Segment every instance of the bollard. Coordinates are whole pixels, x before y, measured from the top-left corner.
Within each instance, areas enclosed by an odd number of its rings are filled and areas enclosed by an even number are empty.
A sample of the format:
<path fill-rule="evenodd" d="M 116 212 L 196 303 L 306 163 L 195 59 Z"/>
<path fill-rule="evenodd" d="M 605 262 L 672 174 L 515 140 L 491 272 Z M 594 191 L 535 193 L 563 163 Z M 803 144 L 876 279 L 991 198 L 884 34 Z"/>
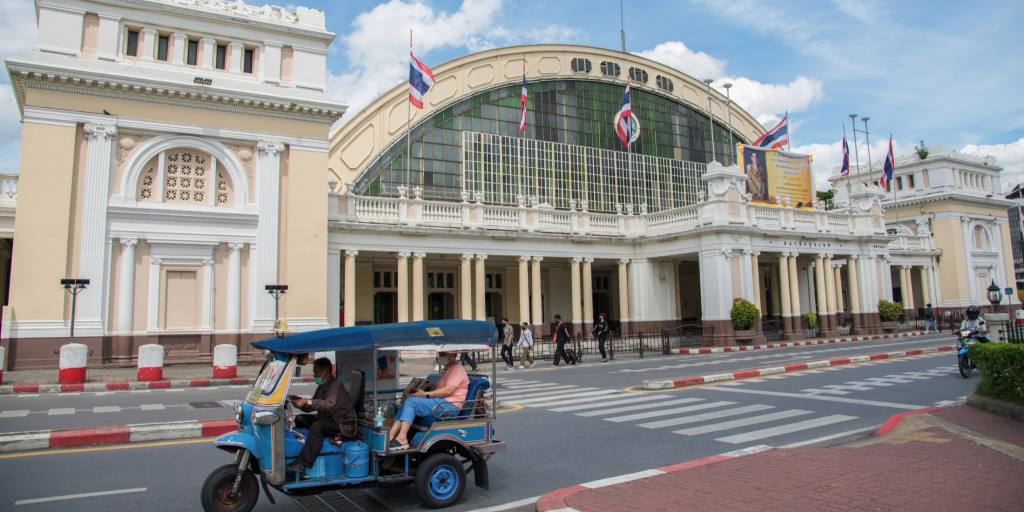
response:
<path fill-rule="evenodd" d="M 336 370 L 336 352 L 332 351 L 327 352 L 314 352 L 313 362 L 314 361 L 319 358 L 324 357 L 331 361 L 332 369 L 332 374 L 337 375 Z"/>
<path fill-rule="evenodd" d="M 0 385 L 4 384 L 3 383 L 3 371 L 4 373 L 6 358 L 5 360 L 6 352 L 5 347 L 0 346 Z"/>
<path fill-rule="evenodd" d="M 86 345 L 77 343 L 70 343 L 64 345 L 60 348 L 58 382 L 62 384 L 67 384 L 84 383 L 86 380 L 86 365 L 88 354 L 88 348 Z"/>
<path fill-rule="evenodd" d="M 163 379 L 162 371 L 164 359 L 164 350 L 162 346 L 158 344 L 147 344 L 139 347 L 138 356 L 137 381 L 157 381 Z"/>
<path fill-rule="evenodd" d="M 237 375 L 237 346 L 226 344 L 222 344 L 214 346 L 213 363 L 213 378 L 235 378 Z"/>

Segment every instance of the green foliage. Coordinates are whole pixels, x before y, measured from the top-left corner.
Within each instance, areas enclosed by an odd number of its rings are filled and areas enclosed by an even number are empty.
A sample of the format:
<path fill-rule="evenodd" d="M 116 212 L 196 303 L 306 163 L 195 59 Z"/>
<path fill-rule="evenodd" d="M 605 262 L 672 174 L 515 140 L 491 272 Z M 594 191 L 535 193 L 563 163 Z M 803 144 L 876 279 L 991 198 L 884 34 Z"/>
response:
<path fill-rule="evenodd" d="M 760 317 L 760 311 L 750 302 L 741 298 L 735 298 L 730 313 L 734 329 L 739 331 L 748 330 L 754 327 L 756 322 Z"/>
<path fill-rule="evenodd" d="M 835 189 L 830 189 L 825 191 L 817 191 L 816 196 L 817 200 L 821 202 L 825 205 L 825 209 L 830 210 L 834 208 Z"/>
<path fill-rule="evenodd" d="M 803 316 L 807 324 L 808 328 L 813 329 L 817 328 L 817 323 L 818 317 L 814 311 L 807 311 Z"/>
<path fill-rule="evenodd" d="M 889 301 L 883 299 L 878 302 L 878 311 L 882 321 L 889 322 L 896 321 L 903 312 L 903 307 L 902 303 Z"/>
<path fill-rule="evenodd" d="M 981 372 L 981 380 L 976 388 L 976 393 L 994 398 L 1024 404 L 1024 344 L 984 343 L 970 346 L 970 358 Z"/>

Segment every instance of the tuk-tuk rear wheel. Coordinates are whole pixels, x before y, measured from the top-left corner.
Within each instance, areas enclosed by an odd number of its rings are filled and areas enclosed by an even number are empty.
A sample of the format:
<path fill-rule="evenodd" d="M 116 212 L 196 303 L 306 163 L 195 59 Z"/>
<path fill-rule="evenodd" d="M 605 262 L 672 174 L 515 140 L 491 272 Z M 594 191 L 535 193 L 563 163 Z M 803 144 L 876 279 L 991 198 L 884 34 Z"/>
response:
<path fill-rule="evenodd" d="M 461 497 L 464 491 L 466 483 L 466 474 L 462 464 L 457 458 L 450 454 L 442 452 L 431 454 L 417 469 L 415 484 L 420 499 L 430 508 L 443 508 L 455 504 Z"/>
<path fill-rule="evenodd" d="M 209 475 L 203 485 L 201 492 L 201 502 L 205 512 L 249 512 L 256 506 L 259 496 L 259 487 L 255 476 L 249 471 L 244 472 L 236 495 L 232 498 L 231 491 L 239 468 L 233 464 L 227 464 L 217 468 Z"/>

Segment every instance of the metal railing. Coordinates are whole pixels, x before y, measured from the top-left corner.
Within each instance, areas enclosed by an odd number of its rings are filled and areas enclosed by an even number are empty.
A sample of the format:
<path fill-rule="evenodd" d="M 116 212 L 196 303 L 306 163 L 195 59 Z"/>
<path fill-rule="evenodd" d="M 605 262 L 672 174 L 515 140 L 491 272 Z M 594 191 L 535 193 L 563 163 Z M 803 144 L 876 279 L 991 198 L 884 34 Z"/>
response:
<path fill-rule="evenodd" d="M 661 335 L 652 333 L 635 333 L 623 336 L 612 335 L 605 343 L 605 350 L 611 360 L 618 354 L 637 354 L 639 358 L 651 354 L 668 354 L 672 347 L 668 345 L 668 338 Z M 565 345 L 567 349 L 572 348 L 581 361 L 592 361 L 599 360 L 600 354 L 598 340 L 592 337 L 576 336 Z M 548 338 L 543 340 L 535 339 L 531 355 L 535 361 L 552 361 L 557 347 L 555 343 Z M 481 351 L 472 353 L 473 360 L 478 364 L 489 364 L 491 360 L 491 351 Z M 523 352 L 519 346 L 513 346 L 512 356 L 517 365 L 522 360 Z M 502 363 L 499 347 L 494 356 L 499 364 Z"/>

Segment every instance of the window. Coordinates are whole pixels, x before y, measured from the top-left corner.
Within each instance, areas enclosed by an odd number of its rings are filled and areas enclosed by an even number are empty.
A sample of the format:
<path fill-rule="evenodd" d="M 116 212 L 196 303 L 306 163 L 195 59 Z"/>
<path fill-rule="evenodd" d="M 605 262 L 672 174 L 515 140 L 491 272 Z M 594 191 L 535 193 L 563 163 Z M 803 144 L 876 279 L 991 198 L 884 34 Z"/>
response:
<path fill-rule="evenodd" d="M 589 59 L 581 58 L 573 58 L 571 62 L 571 68 L 573 72 L 582 73 L 590 73 L 592 69 L 591 63 Z"/>
<path fill-rule="evenodd" d="M 493 273 L 495 274 L 487 273 L 485 279 L 485 289 L 502 289 L 502 279 L 503 275 L 499 273 Z"/>
<path fill-rule="evenodd" d="M 437 272 L 439 273 L 427 273 L 426 288 L 431 289 L 455 289 L 455 282 L 454 273 L 449 272 L 445 273 Z"/>
<path fill-rule="evenodd" d="M 127 36 L 126 55 L 134 57 L 138 57 L 139 31 L 135 30 L 129 30 Z"/>
<path fill-rule="evenodd" d="M 248 48 L 244 50 L 243 61 L 243 73 L 253 73 L 254 54 L 254 50 Z"/>
<path fill-rule="evenodd" d="M 206 154 L 185 150 L 166 153 L 166 166 L 164 172 L 164 200 L 168 202 L 206 203 L 209 188 L 208 179 L 210 159 Z"/>
<path fill-rule="evenodd" d="M 157 60 L 164 61 L 168 61 L 169 47 L 169 37 L 161 35 L 158 39 L 157 56 Z"/>
<path fill-rule="evenodd" d="M 199 43 L 197 40 L 189 39 L 187 45 L 187 56 L 186 63 L 193 66 L 197 65 L 198 59 L 198 53 Z"/>
<path fill-rule="evenodd" d="M 620 76 L 620 66 L 615 63 L 607 61 L 603 61 L 600 66 L 602 74 L 606 76 Z"/>
<path fill-rule="evenodd" d="M 674 92 L 674 87 L 673 82 L 668 78 L 658 75 L 656 78 L 656 84 L 658 88 L 670 92 Z"/>
<path fill-rule="evenodd" d="M 393 279 L 396 284 L 398 282 L 394 272 L 384 271 L 374 271 L 373 284 L 374 288 L 393 288 Z"/>
<path fill-rule="evenodd" d="M 985 251 L 990 250 L 990 246 L 988 234 L 983 226 L 977 225 L 974 229 L 974 244 L 976 250 Z"/>
<path fill-rule="evenodd" d="M 895 181 L 896 183 L 896 188 L 899 192 L 899 190 L 903 190 L 903 184 L 902 177 L 896 177 Z"/>
<path fill-rule="evenodd" d="M 648 73 L 644 70 L 639 68 L 633 67 L 629 67 L 629 76 L 630 80 L 637 82 L 644 83 L 648 83 Z"/>
<path fill-rule="evenodd" d="M 216 50 L 215 67 L 222 70 L 226 68 L 226 63 L 227 45 L 217 45 Z"/>
<path fill-rule="evenodd" d="M 915 189 L 915 179 L 914 175 L 910 175 L 907 177 L 908 181 L 908 188 L 913 189 Z"/>

